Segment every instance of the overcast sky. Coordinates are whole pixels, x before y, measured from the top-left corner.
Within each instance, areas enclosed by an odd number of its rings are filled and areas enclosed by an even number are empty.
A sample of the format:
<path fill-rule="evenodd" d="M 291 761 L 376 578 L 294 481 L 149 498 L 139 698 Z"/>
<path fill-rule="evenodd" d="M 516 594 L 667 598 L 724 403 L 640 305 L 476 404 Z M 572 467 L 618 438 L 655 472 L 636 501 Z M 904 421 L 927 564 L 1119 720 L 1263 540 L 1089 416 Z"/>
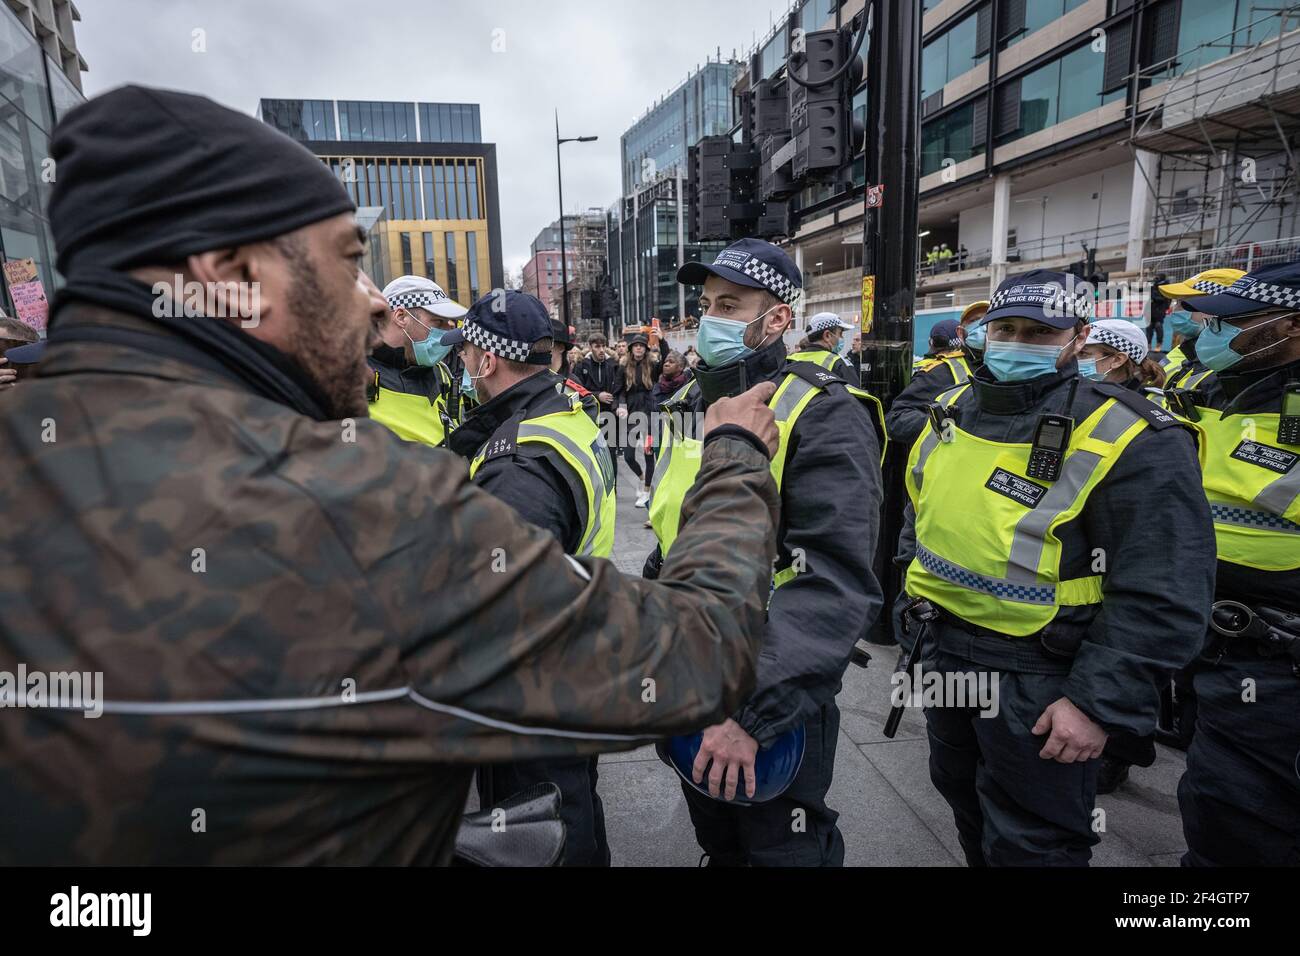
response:
<path fill-rule="evenodd" d="M 480 103 L 483 140 L 496 143 L 505 268 L 515 270 L 527 260 L 530 241 L 558 215 L 553 135 L 556 108 L 563 136 L 598 135 L 599 142 L 564 146 L 565 211 L 608 206 L 620 193 L 619 136 L 658 98 L 671 90 L 718 49 L 744 56 L 788 7 L 787 0 L 216 0 L 76 0 L 83 19 L 75 31 L 89 70 L 82 79 L 88 96 L 131 82 L 199 92 L 252 115 L 262 97 Z M 195 29 L 203 29 L 207 52 L 193 51 Z"/>

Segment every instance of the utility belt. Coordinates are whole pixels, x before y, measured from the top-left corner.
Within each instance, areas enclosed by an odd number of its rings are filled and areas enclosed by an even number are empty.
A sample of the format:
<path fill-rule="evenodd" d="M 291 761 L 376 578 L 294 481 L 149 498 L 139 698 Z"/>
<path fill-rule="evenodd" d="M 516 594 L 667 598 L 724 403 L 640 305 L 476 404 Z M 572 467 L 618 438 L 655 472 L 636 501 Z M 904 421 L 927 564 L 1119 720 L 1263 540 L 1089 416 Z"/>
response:
<path fill-rule="evenodd" d="M 1266 659 L 1283 657 L 1289 660 L 1293 674 L 1300 678 L 1300 613 L 1262 605 L 1252 607 L 1236 601 L 1225 600 L 1214 602 L 1211 610 L 1210 627 L 1215 636 L 1207 648 L 1205 656 L 1216 663 L 1229 649 L 1244 651 Z"/>
<path fill-rule="evenodd" d="M 986 648 L 988 652 L 1003 659 L 1023 662 L 1026 666 L 1020 670 L 1035 668 L 1032 672 L 1057 672 L 1052 663 L 1068 665 L 1076 655 L 1087 634 L 1090 621 L 1082 624 L 1053 621 L 1038 632 L 1021 637 L 1016 637 L 972 623 L 939 607 L 935 607 L 943 626 L 936 631 L 955 630 L 975 638 L 972 648 Z M 1049 670 L 1037 671 L 1036 666 L 1048 663 Z"/>

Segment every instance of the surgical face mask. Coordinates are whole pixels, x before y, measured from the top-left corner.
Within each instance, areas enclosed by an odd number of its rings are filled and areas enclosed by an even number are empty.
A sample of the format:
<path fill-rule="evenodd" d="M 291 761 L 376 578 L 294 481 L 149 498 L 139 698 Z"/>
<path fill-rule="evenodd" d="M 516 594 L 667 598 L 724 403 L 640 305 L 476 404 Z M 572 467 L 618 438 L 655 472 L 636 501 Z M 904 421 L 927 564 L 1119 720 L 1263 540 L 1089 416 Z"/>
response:
<path fill-rule="evenodd" d="M 984 363 L 999 382 L 1020 382 L 1056 372 L 1058 360 L 1065 346 L 1034 345 L 1011 341 L 989 340 L 984 353 Z"/>
<path fill-rule="evenodd" d="M 442 345 L 441 340 L 444 333 L 440 330 L 431 329 L 412 314 L 414 321 L 427 331 L 427 336 L 421 341 L 416 341 L 403 329 L 411 343 L 413 353 L 418 365 L 425 367 L 432 367 L 444 359 L 451 350 L 451 345 Z"/>
<path fill-rule="evenodd" d="M 708 315 L 701 317 L 697 338 L 697 350 L 702 361 L 711 369 L 723 367 L 755 352 L 743 342 L 748 327 L 761 320 L 780 304 L 768 309 L 755 319 L 747 322 Z"/>
<path fill-rule="evenodd" d="M 1166 319 L 1170 324 L 1173 334 L 1181 335 L 1185 338 L 1190 338 L 1198 336 L 1202 330 L 1202 325 L 1193 319 L 1190 312 L 1183 310 L 1168 313 Z"/>
<path fill-rule="evenodd" d="M 1280 344 L 1286 339 L 1279 339 L 1260 348 L 1243 354 L 1231 349 L 1230 344 L 1244 329 L 1221 320 L 1212 320 L 1206 324 L 1198 339 L 1196 347 L 1197 358 L 1210 369 L 1217 372 L 1223 371 L 1236 365 L 1243 359 L 1263 352 Z M 1285 313 L 1252 328 L 1262 328 L 1284 318 L 1288 318 L 1296 313 Z"/>
<path fill-rule="evenodd" d="M 986 346 L 987 332 L 985 326 L 981 325 L 977 325 L 968 328 L 966 332 L 965 343 L 966 347 L 974 351 L 984 351 Z"/>
<path fill-rule="evenodd" d="M 481 359 L 477 375 L 471 376 L 468 371 L 468 367 L 464 367 L 462 373 L 461 388 L 461 392 L 468 395 L 472 400 L 479 401 L 478 392 L 475 382 L 484 377 L 483 369 L 486 363 L 486 354 Z"/>
<path fill-rule="evenodd" d="M 841 335 L 840 339 L 835 348 L 834 352 L 842 357 L 848 352 L 849 341 L 846 336 Z"/>

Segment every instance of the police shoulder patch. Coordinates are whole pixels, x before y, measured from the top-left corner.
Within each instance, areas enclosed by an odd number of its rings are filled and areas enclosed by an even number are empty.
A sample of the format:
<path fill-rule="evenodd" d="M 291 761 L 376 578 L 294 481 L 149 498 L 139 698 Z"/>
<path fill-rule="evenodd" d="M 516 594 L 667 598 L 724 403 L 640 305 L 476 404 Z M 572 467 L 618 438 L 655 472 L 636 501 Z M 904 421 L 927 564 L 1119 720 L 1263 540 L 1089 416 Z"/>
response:
<path fill-rule="evenodd" d="M 492 435 L 479 451 L 479 457 L 486 461 L 515 454 L 518 449 L 518 429 L 522 419 L 521 416 L 514 416 L 506 421 Z"/>
<path fill-rule="evenodd" d="M 822 388 L 835 383 L 846 385 L 846 380 L 834 372 L 829 371 L 814 363 L 801 361 L 786 363 L 784 371 L 797 376 L 810 384 Z"/>

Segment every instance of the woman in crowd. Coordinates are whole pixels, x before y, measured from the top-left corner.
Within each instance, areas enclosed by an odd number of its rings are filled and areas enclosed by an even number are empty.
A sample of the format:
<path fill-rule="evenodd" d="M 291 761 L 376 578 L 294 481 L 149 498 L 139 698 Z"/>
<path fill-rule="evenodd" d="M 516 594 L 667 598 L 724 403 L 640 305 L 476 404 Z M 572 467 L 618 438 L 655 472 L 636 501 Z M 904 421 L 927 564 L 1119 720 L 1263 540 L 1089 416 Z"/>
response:
<path fill-rule="evenodd" d="M 654 460 L 649 448 L 650 424 L 655 407 L 653 395 L 658 369 L 655 355 L 650 352 L 648 338 L 641 333 L 632 338 L 627 355 L 620 360 L 622 390 L 617 397 L 619 404 L 618 414 L 626 431 L 626 439 L 622 442 L 624 459 L 630 469 L 643 483 L 636 500 L 636 507 L 648 507 Z M 638 454 L 644 458 L 644 470 L 637 461 Z"/>

